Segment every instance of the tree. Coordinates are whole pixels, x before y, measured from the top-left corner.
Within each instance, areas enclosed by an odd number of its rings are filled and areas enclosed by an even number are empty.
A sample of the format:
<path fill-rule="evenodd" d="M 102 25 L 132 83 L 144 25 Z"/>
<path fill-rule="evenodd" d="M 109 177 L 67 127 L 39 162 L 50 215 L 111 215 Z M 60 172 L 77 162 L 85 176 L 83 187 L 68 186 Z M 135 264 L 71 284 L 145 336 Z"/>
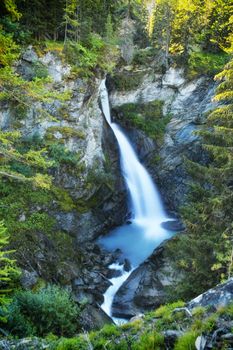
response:
<path fill-rule="evenodd" d="M 205 0 L 205 4 L 204 11 L 206 15 L 206 24 L 202 31 L 201 38 L 202 45 L 204 49 L 213 52 L 219 52 L 224 48 L 228 46 L 228 38 L 232 30 L 232 24 L 230 19 L 233 15 L 233 5 L 232 0 L 228 1 L 222 0 Z"/>
<path fill-rule="evenodd" d="M 7 232 L 3 222 L 0 220 L 0 321 L 4 321 L 6 320 L 5 316 L 6 308 L 10 301 L 10 297 L 9 296 L 12 289 L 12 284 L 15 278 L 19 273 L 18 269 L 17 269 L 15 260 L 13 260 L 10 256 L 14 252 L 6 249 L 9 244 L 9 236 Z"/>
<path fill-rule="evenodd" d="M 64 11 L 64 17 L 65 27 L 64 40 L 65 44 L 68 39 L 71 40 L 77 41 L 78 39 L 78 30 L 79 26 L 78 15 L 79 14 L 78 9 L 79 9 L 78 2 L 77 0 L 66 0 L 66 5 Z"/>
<path fill-rule="evenodd" d="M 168 61 L 169 51 L 170 47 L 173 24 L 175 13 L 175 2 L 170 0 L 158 0 L 156 4 L 154 11 L 152 22 L 152 41 L 156 49 L 160 50 L 164 54 L 166 65 L 168 65 Z"/>

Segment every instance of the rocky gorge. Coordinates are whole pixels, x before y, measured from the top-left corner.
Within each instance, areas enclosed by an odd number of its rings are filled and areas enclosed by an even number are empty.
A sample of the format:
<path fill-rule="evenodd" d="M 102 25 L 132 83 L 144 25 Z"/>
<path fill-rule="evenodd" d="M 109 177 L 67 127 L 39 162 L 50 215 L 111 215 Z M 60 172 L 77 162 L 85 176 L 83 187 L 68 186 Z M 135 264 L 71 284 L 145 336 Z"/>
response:
<path fill-rule="evenodd" d="M 72 77 L 70 66 L 63 62 L 56 52 L 49 52 L 39 56 L 30 46 L 23 55 L 16 68 L 29 81 L 39 63 L 46 70 L 51 79 L 50 85 L 53 90 L 60 92 L 70 91 L 71 97 L 65 104 L 57 101 L 43 105 L 49 116 L 40 116 L 41 104 L 30 107 L 23 118 L 16 118 L 10 106 L 2 103 L 0 111 L 1 128 L 6 131 L 17 128 L 25 139 L 36 137 L 51 141 L 63 147 L 69 155 L 77 155 L 77 161 L 73 170 L 66 161 L 60 161 L 59 167 L 51 170 L 54 182 L 59 189 L 48 203 L 36 204 L 21 210 L 17 213 L 19 222 L 25 223 L 33 213 L 47 212 L 54 221 L 50 235 L 43 229 L 36 230 L 32 241 L 26 239 L 23 245 L 20 237 L 13 235 L 12 246 L 17 248 L 17 259 L 24 272 L 20 280 L 25 288 L 31 288 L 42 280 L 58 282 L 73 290 L 77 301 L 88 305 L 83 315 L 83 323 L 87 329 L 110 322 L 99 307 L 103 301 L 103 295 L 110 284 L 108 280 L 110 272 L 108 266 L 114 262 L 121 261 L 121 251 L 105 252 L 98 244 L 97 239 L 114 227 L 118 226 L 127 220 L 126 191 L 119 167 L 119 156 L 116 141 L 102 114 L 99 102 L 99 88 L 102 77 L 95 77 L 91 85 L 81 78 Z M 205 114 L 216 106 L 212 100 L 217 85 L 209 76 L 201 76 L 190 80 L 186 75 L 184 69 L 171 66 L 168 70 L 164 71 L 153 62 L 150 68 L 144 65 L 123 66 L 107 77 L 113 118 L 125 129 L 136 149 L 141 161 L 146 165 L 158 186 L 167 210 L 173 218 L 177 219 L 175 226 L 169 227 L 178 233 L 185 228 L 179 220 L 179 208 L 185 203 L 189 180 L 184 162 L 186 158 L 205 164 L 207 160 L 202 148 L 200 138 L 195 132 L 200 130 L 205 121 Z M 152 255 L 133 272 L 116 294 L 113 304 L 113 313 L 117 316 L 128 318 L 156 307 L 167 301 L 165 287 L 172 284 L 177 272 L 171 270 L 169 259 L 166 255 L 166 241 L 152 253 Z M 162 122 L 161 130 L 152 137 L 144 126 L 150 117 L 151 107 L 154 112 L 153 117 Z M 131 106 L 129 112 L 138 115 L 144 122 L 142 127 L 133 120 L 124 117 L 127 106 Z M 124 85 L 125 76 L 128 81 L 128 86 Z"/>

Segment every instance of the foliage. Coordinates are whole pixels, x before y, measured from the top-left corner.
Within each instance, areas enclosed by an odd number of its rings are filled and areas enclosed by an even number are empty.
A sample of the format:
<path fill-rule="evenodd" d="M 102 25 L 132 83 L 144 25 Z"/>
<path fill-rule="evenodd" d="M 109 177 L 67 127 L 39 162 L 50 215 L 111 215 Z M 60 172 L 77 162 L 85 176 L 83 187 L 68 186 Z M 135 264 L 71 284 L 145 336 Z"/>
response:
<path fill-rule="evenodd" d="M 228 55 L 224 53 L 210 53 L 196 52 L 192 52 L 190 55 L 188 65 L 188 74 L 189 78 L 193 78 L 199 75 L 208 75 L 213 76 L 220 72 L 223 68 L 229 59 Z"/>
<path fill-rule="evenodd" d="M 125 72 L 113 74 L 112 79 L 113 83 L 116 90 L 124 91 L 128 91 L 136 89 L 142 82 L 142 80 L 144 76 L 144 72 L 134 72 L 130 74 L 130 73 Z"/>
<path fill-rule="evenodd" d="M 144 65 L 146 66 L 151 63 L 155 59 L 157 52 L 154 48 L 148 48 L 144 49 L 141 49 L 136 51 L 134 55 L 133 62 L 134 65 Z"/>
<path fill-rule="evenodd" d="M 94 71 L 98 68 L 105 70 L 111 70 L 115 55 L 113 50 L 112 62 L 106 62 L 106 57 L 110 56 L 110 52 L 112 49 L 112 45 L 106 44 L 102 38 L 98 35 L 94 34 L 90 34 L 85 42 L 86 43 L 82 43 L 68 40 L 64 48 L 64 52 L 66 60 L 72 65 L 72 73 L 84 77 L 89 77 L 93 75 Z"/>
<path fill-rule="evenodd" d="M 32 148 L 28 150 L 19 150 L 20 139 L 20 133 L 16 131 L 12 132 L 0 132 L 0 147 L 2 158 L 0 164 L 0 176 L 4 177 L 8 177 L 18 181 L 23 181 L 30 182 L 37 186 L 42 188 L 47 189 L 51 186 L 51 177 L 47 174 L 43 174 L 37 170 L 45 170 L 52 166 L 53 162 L 49 161 L 46 157 L 46 149 L 42 148 L 43 149 L 37 150 Z M 25 171 L 25 169 L 29 169 L 30 167 L 31 171 Z"/>
<path fill-rule="evenodd" d="M 54 285 L 50 285 L 36 292 L 26 291 L 16 292 L 8 310 L 8 328 L 12 334 L 23 337 L 31 335 L 44 336 L 51 333 L 61 336 L 72 336 L 78 331 L 78 320 L 79 310 L 72 298 L 71 294 L 67 291 Z"/>
<path fill-rule="evenodd" d="M 19 47 L 14 41 L 11 34 L 7 34 L 0 28 L 0 66 L 8 66 L 12 64 L 19 56 Z"/>

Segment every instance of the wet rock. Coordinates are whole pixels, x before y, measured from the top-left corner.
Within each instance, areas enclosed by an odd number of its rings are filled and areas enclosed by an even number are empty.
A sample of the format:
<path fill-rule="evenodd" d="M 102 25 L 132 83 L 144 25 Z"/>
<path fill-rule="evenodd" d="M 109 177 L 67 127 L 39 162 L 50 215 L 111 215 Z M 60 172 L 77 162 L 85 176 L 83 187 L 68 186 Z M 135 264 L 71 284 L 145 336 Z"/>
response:
<path fill-rule="evenodd" d="M 129 272 L 132 268 L 130 261 L 127 259 L 125 259 L 124 264 L 124 271 Z"/>
<path fill-rule="evenodd" d="M 107 275 L 107 278 L 110 279 L 114 278 L 119 277 L 122 275 L 122 271 L 120 270 L 113 269 L 109 269 L 109 271 Z"/>
<path fill-rule="evenodd" d="M 89 305 L 84 308 L 85 309 L 81 312 L 79 320 L 83 328 L 84 329 L 88 331 L 102 328 L 105 324 L 112 324 L 113 322 L 111 318 L 99 307 L 90 305 Z"/>
<path fill-rule="evenodd" d="M 179 232 L 184 230 L 185 228 L 184 224 L 181 221 L 177 220 L 173 220 L 171 221 L 167 221 L 162 223 L 161 226 L 165 229 L 171 231 Z"/>
<path fill-rule="evenodd" d="M 167 301 L 167 297 L 165 287 L 172 284 L 174 279 L 178 278 L 176 272 L 171 269 L 171 264 L 168 258 L 165 258 L 166 241 L 159 246 L 159 247 L 155 249 L 152 255 L 143 263 L 139 267 L 133 271 L 127 280 L 123 284 L 115 295 L 112 306 L 113 316 L 130 319 L 136 315 L 156 308 Z"/>

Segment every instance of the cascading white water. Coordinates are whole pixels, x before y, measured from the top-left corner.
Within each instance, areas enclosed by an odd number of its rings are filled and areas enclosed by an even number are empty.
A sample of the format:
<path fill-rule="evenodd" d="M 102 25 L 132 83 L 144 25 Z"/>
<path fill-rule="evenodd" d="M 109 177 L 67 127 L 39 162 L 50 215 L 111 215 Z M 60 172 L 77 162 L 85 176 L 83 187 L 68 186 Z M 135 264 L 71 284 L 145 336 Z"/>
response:
<path fill-rule="evenodd" d="M 126 225 L 118 228 L 111 232 L 108 236 L 103 238 L 101 242 L 105 247 L 111 250 L 120 248 L 123 254 L 124 258 L 128 258 L 134 268 L 150 255 L 157 245 L 170 236 L 170 233 L 161 227 L 162 222 L 169 220 L 164 211 L 159 193 L 148 172 L 140 162 L 131 144 L 119 126 L 115 123 L 111 123 L 111 117 L 108 93 L 104 79 L 100 87 L 100 96 L 103 112 L 108 123 L 115 134 L 119 147 L 122 173 L 127 187 L 130 199 L 130 211 L 132 212 L 131 225 Z M 125 273 L 123 276 L 110 280 L 113 284 L 107 291 L 104 296 L 105 300 L 102 307 L 111 317 L 111 305 L 114 295 L 129 275 Z"/>

